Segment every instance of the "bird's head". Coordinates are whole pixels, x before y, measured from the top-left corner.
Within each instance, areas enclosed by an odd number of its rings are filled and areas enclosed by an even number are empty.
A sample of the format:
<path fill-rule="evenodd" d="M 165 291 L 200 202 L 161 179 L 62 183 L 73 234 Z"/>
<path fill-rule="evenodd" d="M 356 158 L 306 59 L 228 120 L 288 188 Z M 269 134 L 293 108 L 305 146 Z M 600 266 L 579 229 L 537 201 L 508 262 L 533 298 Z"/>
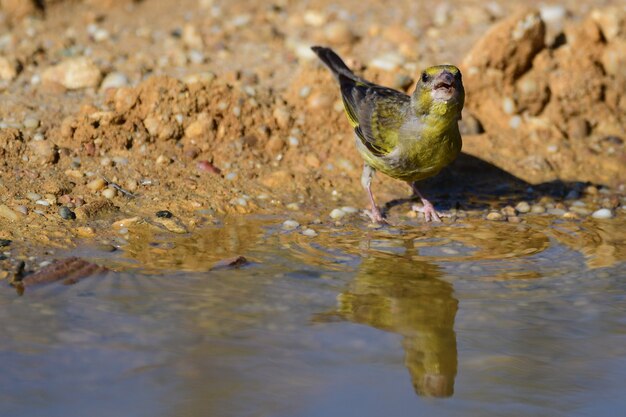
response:
<path fill-rule="evenodd" d="M 440 65 L 427 68 L 422 73 L 412 96 L 412 102 L 416 112 L 419 115 L 434 114 L 453 117 L 460 119 L 461 113 L 464 103 L 465 94 L 460 70 L 456 66 L 450 65 Z"/>

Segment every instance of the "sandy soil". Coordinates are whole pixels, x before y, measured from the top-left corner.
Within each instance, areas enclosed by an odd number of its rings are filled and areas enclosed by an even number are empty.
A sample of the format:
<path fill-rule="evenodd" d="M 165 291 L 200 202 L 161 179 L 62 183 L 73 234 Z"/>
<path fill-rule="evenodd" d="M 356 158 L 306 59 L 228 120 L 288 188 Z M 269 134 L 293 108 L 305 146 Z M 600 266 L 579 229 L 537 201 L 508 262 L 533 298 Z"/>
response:
<path fill-rule="evenodd" d="M 332 46 L 366 78 L 409 92 L 422 67 L 447 62 L 460 65 L 468 94 L 462 129 L 466 156 L 428 188 L 447 197 L 444 206 L 470 210 L 469 200 L 449 191 L 483 172 L 484 176 L 463 190 L 498 196 L 502 182 L 514 182 L 517 190 L 550 188 L 550 196 L 526 193 L 527 201 L 563 211 L 574 222 L 605 206 L 612 216 L 621 216 L 626 176 L 626 8 L 617 1 L 565 1 L 549 6 L 530 0 L 523 10 L 509 2 L 451 1 L 433 7 L 413 1 L 397 1 L 392 7 L 379 1 L 277 1 L 269 2 L 201 0 L 89 1 L 1 1 L 0 5 L 0 238 L 41 248 L 70 247 L 80 238 L 94 239 L 125 231 L 131 223 L 143 223 L 175 233 L 187 233 L 227 213 L 298 213 L 306 219 L 328 221 L 331 208 L 346 206 L 365 207 L 367 199 L 358 182 L 361 166 L 333 79 L 307 48 L 314 43 Z M 484 205 L 476 216 L 491 216 L 490 220 L 521 219 L 512 197 Z M 408 195 L 405 185 L 387 178 L 377 178 L 375 188 L 381 201 Z M 394 221 L 412 217 L 408 205 L 390 205 Z M 575 200 L 585 200 L 586 209 L 572 210 Z M 171 218 L 155 216 L 160 209 L 175 214 Z"/>

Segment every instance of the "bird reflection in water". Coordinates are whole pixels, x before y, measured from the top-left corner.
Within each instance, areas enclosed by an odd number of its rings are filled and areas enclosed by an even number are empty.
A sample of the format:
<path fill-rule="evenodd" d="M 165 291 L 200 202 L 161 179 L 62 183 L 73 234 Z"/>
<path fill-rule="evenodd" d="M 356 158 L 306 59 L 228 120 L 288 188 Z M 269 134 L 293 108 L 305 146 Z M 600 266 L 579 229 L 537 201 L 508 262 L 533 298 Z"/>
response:
<path fill-rule="evenodd" d="M 414 260 L 409 257 L 394 256 L 388 253 L 364 258 L 357 274 L 347 290 L 338 296 L 338 309 L 331 315 L 351 322 L 368 325 L 378 329 L 397 333 L 403 336 L 402 346 L 405 352 L 405 365 L 409 372 L 415 390 L 418 395 L 433 397 L 448 397 L 453 395 L 455 378 L 457 371 L 457 358 L 456 335 L 454 329 L 455 316 L 458 309 L 458 301 L 453 295 L 453 288 L 451 284 L 440 279 L 442 272 L 438 266 L 432 263 Z"/>

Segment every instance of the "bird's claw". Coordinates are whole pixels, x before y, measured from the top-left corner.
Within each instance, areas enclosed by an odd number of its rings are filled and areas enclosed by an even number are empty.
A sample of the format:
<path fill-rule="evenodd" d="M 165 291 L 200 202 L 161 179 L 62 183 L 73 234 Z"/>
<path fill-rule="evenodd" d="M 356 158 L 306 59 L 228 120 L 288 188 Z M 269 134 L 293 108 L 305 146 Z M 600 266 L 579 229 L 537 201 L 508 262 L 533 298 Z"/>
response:
<path fill-rule="evenodd" d="M 373 223 L 384 225 L 389 224 L 389 222 L 384 218 L 379 210 L 364 210 L 364 212 L 370 219 Z"/>
<path fill-rule="evenodd" d="M 412 210 L 423 214 L 426 222 L 431 222 L 429 221 L 437 222 L 441 222 L 441 217 L 451 217 L 451 215 L 449 214 L 437 212 L 434 207 L 430 202 L 425 202 L 427 203 L 423 203 L 423 206 L 415 205 L 412 206 Z"/>

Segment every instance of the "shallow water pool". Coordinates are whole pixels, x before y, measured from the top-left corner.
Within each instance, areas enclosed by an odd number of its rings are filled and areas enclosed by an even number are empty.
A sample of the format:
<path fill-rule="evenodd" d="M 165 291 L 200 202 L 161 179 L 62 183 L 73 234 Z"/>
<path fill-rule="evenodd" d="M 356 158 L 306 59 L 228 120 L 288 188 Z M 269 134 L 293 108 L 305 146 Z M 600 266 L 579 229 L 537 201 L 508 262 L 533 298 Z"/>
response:
<path fill-rule="evenodd" d="M 623 382 L 626 378 L 626 299 L 624 218 L 574 223 L 538 216 L 518 225 L 470 220 L 439 226 L 417 224 L 375 229 L 358 220 L 345 225 L 310 225 L 319 234 L 314 237 L 303 236 L 300 229 L 285 232 L 278 217 L 228 218 L 193 235 L 138 234 L 118 243 L 119 250 L 108 254 L 87 246 L 71 252 L 117 271 L 66 286 L 52 284 L 27 291 L 22 297 L 6 286 L 0 293 L 0 364 L 0 415 L 5 416 L 386 416 L 614 416 L 626 410 Z M 241 268 L 210 269 L 216 261 L 243 254 L 249 262 Z"/>

